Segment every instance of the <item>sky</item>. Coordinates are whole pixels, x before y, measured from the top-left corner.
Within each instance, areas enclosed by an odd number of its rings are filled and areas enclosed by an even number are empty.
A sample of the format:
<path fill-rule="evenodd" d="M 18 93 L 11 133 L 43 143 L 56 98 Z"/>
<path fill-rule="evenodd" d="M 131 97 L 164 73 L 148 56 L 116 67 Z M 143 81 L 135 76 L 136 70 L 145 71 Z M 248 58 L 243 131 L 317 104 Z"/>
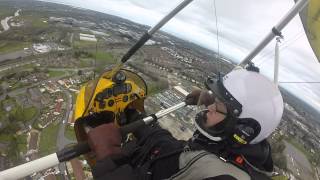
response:
<path fill-rule="evenodd" d="M 161 29 L 173 35 L 200 45 L 217 52 L 218 51 L 217 34 L 219 41 L 219 52 L 233 61 L 237 63 L 241 62 L 251 51 L 294 5 L 294 0 L 209 0 L 195 0 L 184 9 Z M 280 45 L 280 57 L 279 82 L 320 82 L 320 64 L 317 60 L 309 44 L 305 34 L 300 19 L 297 15 L 283 30 L 282 33 L 284 37 Z M 183 0 L 78 0 L 42 0 L 45 1 L 69 5 L 93 10 L 121 17 L 142 24 L 153 26 Z M 280 86 L 286 89 L 300 98 L 307 102 L 315 108 L 320 110 L 320 83 L 280 83 Z M 260 68 L 261 73 L 273 80 L 274 53 L 275 39 L 252 61 Z M 215 16 L 216 9 L 217 19 Z"/>

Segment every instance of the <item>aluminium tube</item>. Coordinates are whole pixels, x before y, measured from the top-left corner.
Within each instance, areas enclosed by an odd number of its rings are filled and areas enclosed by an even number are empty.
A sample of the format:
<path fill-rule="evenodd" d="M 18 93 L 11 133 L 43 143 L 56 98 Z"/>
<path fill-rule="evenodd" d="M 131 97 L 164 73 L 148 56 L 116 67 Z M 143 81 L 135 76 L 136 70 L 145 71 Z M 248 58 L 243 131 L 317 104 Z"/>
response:
<path fill-rule="evenodd" d="M 14 180 L 22 178 L 36 172 L 44 170 L 57 165 L 60 163 L 58 157 L 56 153 L 52 153 L 54 154 L 51 154 L 36 160 L 28 162 L 29 163 L 22 164 L 13 168 L 6 170 L 0 172 L 0 179 L 3 180 Z"/>
<path fill-rule="evenodd" d="M 239 63 L 240 64 L 238 65 L 243 67 L 249 63 L 274 37 L 278 35 L 273 31 L 281 32 L 281 31 L 293 18 L 297 14 L 308 4 L 308 0 L 299 0 L 289 12 L 282 18 L 278 24 L 274 26 L 273 30 L 270 31 L 267 35 L 257 46 L 244 60 Z"/>
<path fill-rule="evenodd" d="M 279 70 L 279 48 L 280 38 L 279 36 L 276 40 L 275 50 L 275 54 L 274 69 L 274 82 L 276 86 L 278 86 L 278 82 Z"/>
<path fill-rule="evenodd" d="M 155 114 L 150 115 L 140 120 L 138 120 L 127 125 L 120 127 L 120 131 L 122 135 L 125 135 L 129 133 L 134 132 L 138 129 L 144 126 L 144 125 L 148 125 L 155 121 L 156 121 L 162 117 L 172 112 L 185 106 L 186 105 L 185 102 L 182 102 L 166 109 L 162 110 L 161 110 Z"/>
<path fill-rule="evenodd" d="M 182 102 L 166 109 L 160 111 L 155 114 L 156 118 L 158 119 L 172 112 L 185 106 L 186 105 L 185 102 Z M 145 118 L 142 120 L 146 123 L 144 124 L 149 124 L 155 120 L 152 116 L 149 116 Z"/>

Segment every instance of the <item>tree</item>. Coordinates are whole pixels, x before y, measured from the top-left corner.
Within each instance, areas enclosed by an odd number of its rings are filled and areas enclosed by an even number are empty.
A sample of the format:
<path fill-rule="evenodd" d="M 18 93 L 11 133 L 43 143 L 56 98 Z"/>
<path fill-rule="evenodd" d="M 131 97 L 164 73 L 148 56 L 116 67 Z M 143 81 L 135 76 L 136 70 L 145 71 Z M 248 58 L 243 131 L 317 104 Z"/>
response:
<path fill-rule="evenodd" d="M 7 151 L 8 156 L 12 162 L 16 163 L 18 162 L 20 158 L 19 153 L 18 142 L 18 138 L 15 136 L 11 136 Z"/>
<path fill-rule="evenodd" d="M 33 67 L 33 72 L 36 73 L 40 72 L 40 68 L 38 67 Z"/>
<path fill-rule="evenodd" d="M 9 95 L 6 95 L 5 99 L 7 100 L 11 98 Z"/>
<path fill-rule="evenodd" d="M 0 83 L 0 95 L 2 95 L 5 91 L 3 87 L 2 87 Z"/>
<path fill-rule="evenodd" d="M 10 123 L 15 123 L 22 122 L 25 127 L 26 127 L 26 122 L 27 118 L 26 120 L 24 116 L 25 112 L 23 111 L 25 111 L 23 107 L 19 106 L 17 106 L 15 110 L 16 111 L 11 112 L 9 116 Z"/>
<path fill-rule="evenodd" d="M 78 73 L 77 73 L 79 76 L 83 74 L 82 70 L 78 70 Z"/>
<path fill-rule="evenodd" d="M 287 160 L 285 155 L 281 153 L 275 153 L 277 154 L 272 154 L 272 158 L 275 165 L 281 169 L 283 170 L 287 170 Z"/>

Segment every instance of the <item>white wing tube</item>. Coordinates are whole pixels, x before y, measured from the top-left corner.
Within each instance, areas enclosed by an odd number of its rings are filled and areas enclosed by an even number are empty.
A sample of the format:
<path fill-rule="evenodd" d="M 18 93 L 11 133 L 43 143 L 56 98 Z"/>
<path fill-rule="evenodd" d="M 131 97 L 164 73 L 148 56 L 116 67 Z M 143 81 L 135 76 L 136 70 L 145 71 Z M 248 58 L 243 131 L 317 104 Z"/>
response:
<path fill-rule="evenodd" d="M 3 180 L 14 180 L 22 178 L 36 172 L 44 170 L 59 164 L 59 161 L 56 153 L 54 153 L 49 155 L 33 161 L 14 167 L 0 172 L 0 179 Z"/>
<path fill-rule="evenodd" d="M 275 50 L 275 55 L 274 70 L 274 82 L 276 85 L 277 86 L 278 86 L 279 66 L 279 49 L 280 37 L 277 37 L 276 41 Z"/>

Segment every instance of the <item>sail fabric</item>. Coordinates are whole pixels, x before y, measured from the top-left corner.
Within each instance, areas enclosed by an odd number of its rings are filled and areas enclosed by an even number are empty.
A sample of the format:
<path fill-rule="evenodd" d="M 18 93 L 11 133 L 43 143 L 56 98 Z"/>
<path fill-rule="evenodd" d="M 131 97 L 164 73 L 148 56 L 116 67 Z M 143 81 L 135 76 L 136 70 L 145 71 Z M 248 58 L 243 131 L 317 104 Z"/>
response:
<path fill-rule="evenodd" d="M 318 0 L 309 0 L 309 2 L 307 6 L 300 12 L 300 15 L 305 31 L 310 44 L 319 62 L 320 62 L 320 1 Z"/>

